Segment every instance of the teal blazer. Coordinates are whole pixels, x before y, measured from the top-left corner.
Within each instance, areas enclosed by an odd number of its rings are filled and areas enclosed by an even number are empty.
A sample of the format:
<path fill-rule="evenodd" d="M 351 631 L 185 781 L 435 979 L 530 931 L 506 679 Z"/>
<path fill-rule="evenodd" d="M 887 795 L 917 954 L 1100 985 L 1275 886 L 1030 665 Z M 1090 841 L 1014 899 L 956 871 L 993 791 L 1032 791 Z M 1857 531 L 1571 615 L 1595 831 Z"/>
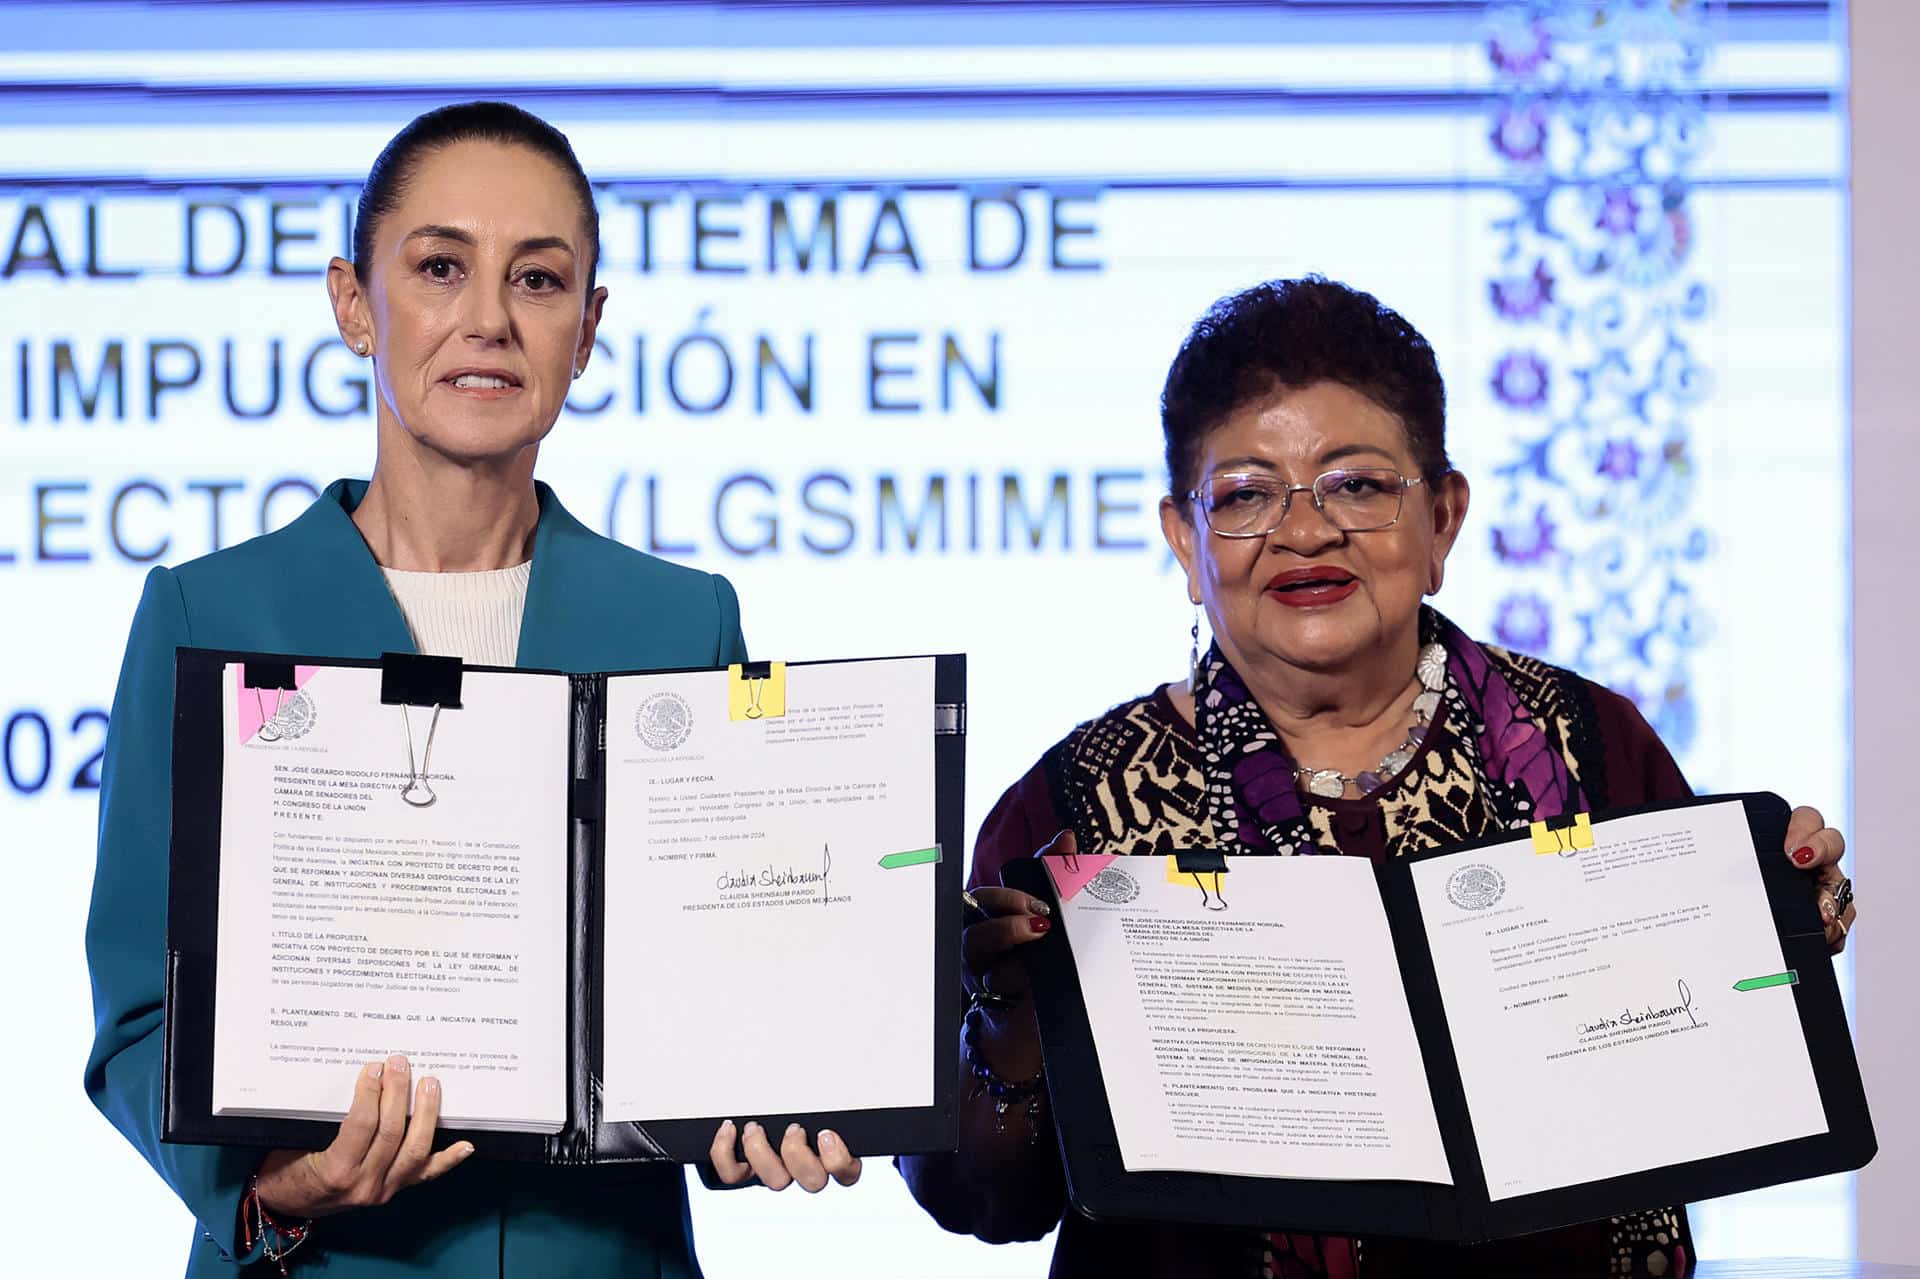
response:
<path fill-rule="evenodd" d="M 97 862 L 87 935 L 96 1029 L 84 1083 L 91 1099 L 183 1200 L 199 1222 L 185 1271 L 190 1276 L 227 1274 L 258 1255 L 236 1255 L 238 1207 L 260 1150 L 161 1143 L 162 1026 L 171 787 L 171 731 L 175 648 L 184 646 L 361 658 L 414 650 L 408 628 L 350 514 L 366 490 L 365 481 L 338 481 L 289 527 L 174 568 L 155 568 L 146 580 L 115 695 L 102 774 Z M 512 1165 L 475 1158 L 435 1182 L 407 1190 L 386 1206 L 324 1218 L 300 1259 L 320 1274 L 372 1279 L 394 1276 L 695 1276 L 683 1175 L 677 1166 L 582 1170 Z M 540 514 L 518 654 L 520 666 L 575 672 L 715 665 L 746 660 L 735 592 L 724 578 L 673 565 L 598 536 L 570 516 L 543 483 L 538 488 Z"/>

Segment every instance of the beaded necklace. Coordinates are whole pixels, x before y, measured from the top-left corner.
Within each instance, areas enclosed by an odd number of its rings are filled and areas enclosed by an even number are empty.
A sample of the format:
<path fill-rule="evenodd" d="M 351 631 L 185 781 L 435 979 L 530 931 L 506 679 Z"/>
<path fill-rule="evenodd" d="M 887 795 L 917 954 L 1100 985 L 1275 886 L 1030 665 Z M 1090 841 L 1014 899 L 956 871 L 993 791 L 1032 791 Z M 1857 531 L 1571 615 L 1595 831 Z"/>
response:
<path fill-rule="evenodd" d="M 1415 669 L 1422 691 L 1413 702 L 1414 722 L 1405 741 L 1387 754 L 1375 768 L 1351 776 L 1330 768 L 1294 767 L 1295 779 L 1311 794 L 1325 798 L 1342 798 L 1350 785 L 1363 797 L 1370 795 L 1407 767 L 1423 743 L 1440 701 L 1446 678 L 1446 649 L 1435 641 L 1423 646 Z"/>

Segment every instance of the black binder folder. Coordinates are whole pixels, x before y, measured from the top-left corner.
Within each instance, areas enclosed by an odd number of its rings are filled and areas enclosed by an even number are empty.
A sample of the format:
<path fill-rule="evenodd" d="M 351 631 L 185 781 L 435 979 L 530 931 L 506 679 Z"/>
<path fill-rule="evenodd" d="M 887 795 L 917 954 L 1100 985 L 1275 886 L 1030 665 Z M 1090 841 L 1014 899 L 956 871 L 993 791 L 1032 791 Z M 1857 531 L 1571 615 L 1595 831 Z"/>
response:
<path fill-rule="evenodd" d="M 1411 865 L 1525 837 L 1522 831 L 1374 865 L 1375 877 L 1386 912 L 1454 1184 L 1251 1177 L 1182 1172 L 1130 1172 L 1125 1168 L 1074 959 L 1070 925 L 1022 947 L 1036 1003 L 1049 1091 L 1071 1202 L 1076 1210 L 1097 1221 L 1158 1221 L 1310 1231 L 1349 1236 L 1396 1236 L 1472 1242 L 1513 1236 L 1863 1167 L 1875 1155 L 1876 1143 L 1843 1007 L 1810 880 L 1783 855 L 1788 805 L 1771 793 L 1750 793 L 1581 815 L 1581 825 L 1600 831 L 1608 818 L 1730 800 L 1741 802 L 1787 968 L 1794 974 L 1792 993 L 1828 1125 L 1821 1134 L 1687 1162 L 1659 1164 L 1660 1125 L 1642 1110 L 1620 1116 L 1623 1123 L 1647 1123 L 1648 1167 L 1636 1173 L 1512 1198 L 1490 1198 L 1415 887 Z M 1052 879 L 1041 861 L 1029 860 L 1005 866 L 1002 882 L 1048 902 L 1061 915 Z M 1569 817 L 1535 833 L 1575 855 L 1576 832 Z M 1233 893 L 1232 876 L 1199 874 L 1200 886 Z M 1657 1115 L 1659 1098 L 1644 1099 Z"/>
<path fill-rule="evenodd" d="M 774 1134 L 797 1122 L 811 1133 L 829 1127 L 860 1155 L 951 1150 L 956 1142 L 958 1008 L 961 850 L 964 840 L 965 657 L 931 656 L 933 695 L 926 722 L 932 741 L 935 848 L 904 855 L 901 864 L 933 877 L 931 917 L 925 921 L 924 945 L 932 957 L 931 1034 L 927 1057 L 932 1103 L 922 1106 L 616 1122 L 602 1115 L 603 1030 L 598 1001 L 607 921 L 603 894 L 607 687 L 610 678 L 686 673 L 660 671 L 559 675 L 570 687 L 568 810 L 553 817 L 565 824 L 567 852 L 566 1122 L 559 1133 L 444 1128 L 442 1140 L 471 1139 L 481 1156 L 562 1165 L 650 1162 L 704 1163 L 723 1119 L 757 1120 Z M 442 659 L 392 655 L 382 660 L 330 659 L 181 648 L 177 658 L 164 1047 L 163 1140 L 176 1142 L 318 1149 L 332 1141 L 338 1121 L 214 1114 L 213 1098 L 218 954 L 225 749 L 223 683 L 232 665 L 243 664 L 243 686 L 261 695 L 264 711 L 287 707 L 297 667 L 380 668 L 383 703 L 437 708 L 440 735 L 458 731 L 462 676 L 501 671 Z M 753 701 L 746 719 L 766 714 L 768 663 L 732 670 Z M 697 1055 L 703 1048 L 661 1026 L 660 1052 Z M 409 731 L 425 733 L 429 714 L 419 711 Z M 681 972 L 666 980 L 699 981 L 698 972 Z M 350 1069 L 340 1079 L 343 1098 L 353 1085 Z M 793 669 L 846 663 L 791 663 Z M 782 1045 L 769 1043 L 769 1060 L 777 1059 Z"/>

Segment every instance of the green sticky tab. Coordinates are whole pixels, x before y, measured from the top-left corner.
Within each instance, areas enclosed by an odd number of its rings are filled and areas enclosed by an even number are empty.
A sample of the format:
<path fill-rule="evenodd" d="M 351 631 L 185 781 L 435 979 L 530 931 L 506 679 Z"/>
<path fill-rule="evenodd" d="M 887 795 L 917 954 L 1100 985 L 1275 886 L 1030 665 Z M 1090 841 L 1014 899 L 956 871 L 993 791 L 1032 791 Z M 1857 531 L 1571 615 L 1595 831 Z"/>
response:
<path fill-rule="evenodd" d="M 940 862 L 941 858 L 941 848 L 937 845 L 929 848 L 886 855 L 879 859 L 879 865 L 885 869 L 895 869 Z"/>
<path fill-rule="evenodd" d="M 1797 972 L 1793 970 L 1761 977 L 1745 979 L 1735 982 L 1733 988 L 1737 991 L 1743 992 L 1798 984 Z"/>

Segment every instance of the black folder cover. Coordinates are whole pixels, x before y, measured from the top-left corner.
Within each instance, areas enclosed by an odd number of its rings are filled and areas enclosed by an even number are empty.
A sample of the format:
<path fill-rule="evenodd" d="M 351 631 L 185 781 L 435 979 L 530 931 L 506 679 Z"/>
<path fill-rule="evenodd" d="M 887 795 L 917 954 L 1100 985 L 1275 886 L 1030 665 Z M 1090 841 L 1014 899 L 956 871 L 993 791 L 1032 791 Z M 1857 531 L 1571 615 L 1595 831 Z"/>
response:
<path fill-rule="evenodd" d="M 1742 801 L 1787 966 L 1799 974 L 1793 993 L 1830 1129 L 1827 1133 L 1708 1159 L 1648 1168 L 1640 1173 L 1499 1201 L 1489 1198 L 1409 865 L 1513 840 L 1521 831 L 1375 865 L 1455 1185 L 1406 1182 L 1281 1179 L 1125 1170 L 1070 944 L 1063 928 L 1021 949 L 1031 975 L 1049 1089 L 1072 1205 L 1093 1220 L 1146 1220 L 1313 1231 L 1350 1236 L 1397 1236 L 1473 1242 L 1513 1236 L 1863 1167 L 1877 1148 L 1848 1027 L 1813 892 L 1782 853 L 1789 807 L 1772 793 L 1750 793 L 1599 812 L 1592 820 L 1735 799 Z M 1059 907 L 1046 867 L 1033 859 L 1006 866 L 1002 882 Z M 1648 1148 L 1657 1151 L 1660 1130 L 1649 1127 Z"/>
<path fill-rule="evenodd" d="M 174 775 L 163 1076 L 163 1141 L 320 1149 L 332 1140 L 337 1124 L 312 1120 L 217 1116 L 212 1111 L 220 835 L 223 788 L 222 673 L 229 662 L 258 664 L 261 685 L 293 665 L 382 668 L 388 689 L 418 686 L 423 697 L 458 698 L 458 673 L 402 657 L 383 660 L 331 659 L 180 648 L 176 668 L 173 764 Z M 562 1165 L 652 1162 L 704 1163 L 722 1116 L 644 1123 L 607 1121 L 600 1116 L 602 1043 L 596 976 L 601 969 L 605 692 L 608 675 L 674 673 L 647 671 L 572 675 L 572 796 L 566 820 L 570 832 L 568 1124 L 558 1133 L 443 1131 L 446 1142 L 466 1137 L 487 1157 Z M 964 780 L 965 656 L 935 656 L 935 705 L 929 709 L 934 743 L 937 840 L 946 854 L 935 866 L 935 909 L 925 942 L 934 952 L 933 1104 L 925 1107 L 750 1116 L 775 1133 L 796 1122 L 811 1132 L 828 1126 L 859 1154 L 951 1151 L 957 1142 L 958 1024 L 960 894 Z M 663 1051 L 698 1052 L 662 1026 Z"/>

